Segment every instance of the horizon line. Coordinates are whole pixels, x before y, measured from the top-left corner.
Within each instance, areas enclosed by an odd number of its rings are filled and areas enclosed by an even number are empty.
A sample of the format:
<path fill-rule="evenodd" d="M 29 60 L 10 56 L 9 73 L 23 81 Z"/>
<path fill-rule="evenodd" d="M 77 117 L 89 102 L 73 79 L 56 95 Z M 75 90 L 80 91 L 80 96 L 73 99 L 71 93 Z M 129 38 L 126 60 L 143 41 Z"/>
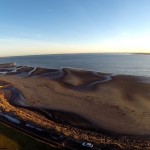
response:
<path fill-rule="evenodd" d="M 59 53 L 53 54 L 55 53 L 49 54 L 51 53 L 43 54 L 31 54 L 27 55 L 29 54 L 25 55 L 19 55 L 5 56 L 0 56 L 0 58 L 16 57 L 22 57 L 33 56 L 48 55 L 70 55 L 73 54 L 71 55 L 80 54 L 139 54 L 143 55 L 141 54 L 146 55 L 150 55 L 150 52 L 143 52 L 145 53 L 141 52 L 142 53 L 138 52 L 92 52 L 94 53 L 90 52 L 84 52 L 86 53 L 82 52 L 83 53 L 78 52 L 76 53 Z"/>

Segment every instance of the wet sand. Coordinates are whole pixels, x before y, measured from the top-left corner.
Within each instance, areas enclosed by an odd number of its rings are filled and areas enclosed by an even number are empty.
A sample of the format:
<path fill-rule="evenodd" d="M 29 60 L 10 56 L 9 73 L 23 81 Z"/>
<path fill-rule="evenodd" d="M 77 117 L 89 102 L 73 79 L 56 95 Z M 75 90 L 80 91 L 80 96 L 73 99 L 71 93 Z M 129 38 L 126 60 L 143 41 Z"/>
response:
<path fill-rule="evenodd" d="M 80 127 L 84 127 L 91 128 L 99 130 L 103 129 L 117 134 L 127 135 L 140 137 L 146 137 L 150 138 L 150 83 L 143 77 L 139 77 L 123 75 L 117 75 L 105 74 L 97 72 L 88 71 L 66 68 L 60 70 L 56 69 L 33 68 L 24 66 L 20 69 L 15 67 L 10 71 L 0 76 L 0 81 L 4 81 L 12 85 L 21 92 L 25 99 L 24 105 L 33 107 L 37 108 L 41 108 L 65 112 L 71 114 L 75 114 L 81 117 L 84 121 L 80 123 L 77 118 L 72 121 L 68 121 L 68 122 Z M 55 115 L 58 117 L 65 119 L 65 115 Z M 66 119 L 70 120 L 71 117 L 66 116 Z"/>

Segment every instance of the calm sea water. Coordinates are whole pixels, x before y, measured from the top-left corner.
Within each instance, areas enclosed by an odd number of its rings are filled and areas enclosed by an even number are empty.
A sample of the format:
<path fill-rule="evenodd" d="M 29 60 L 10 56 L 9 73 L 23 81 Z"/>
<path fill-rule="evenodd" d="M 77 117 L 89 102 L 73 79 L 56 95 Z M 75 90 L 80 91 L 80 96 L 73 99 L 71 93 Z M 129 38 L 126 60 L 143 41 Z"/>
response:
<path fill-rule="evenodd" d="M 133 75 L 150 77 L 150 55 L 145 55 L 125 54 L 62 54 L 58 55 L 47 55 L 31 56 L 11 57 L 4 58 L 0 58 L 0 63 L 3 63 L 14 62 L 18 65 L 33 66 L 43 67 L 50 68 L 62 68 L 66 67 L 77 68 L 88 70 L 92 70 L 95 71 L 108 73 L 123 74 Z"/>

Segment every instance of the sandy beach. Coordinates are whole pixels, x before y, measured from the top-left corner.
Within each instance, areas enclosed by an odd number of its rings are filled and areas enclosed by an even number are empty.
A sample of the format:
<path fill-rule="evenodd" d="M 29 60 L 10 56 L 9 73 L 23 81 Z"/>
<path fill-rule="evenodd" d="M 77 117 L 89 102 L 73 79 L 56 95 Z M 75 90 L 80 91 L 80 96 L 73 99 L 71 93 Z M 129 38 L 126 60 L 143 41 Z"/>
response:
<path fill-rule="evenodd" d="M 123 75 L 117 75 L 105 74 L 97 72 L 88 71 L 66 68 L 61 70 L 26 67 L 18 67 L 9 65 L 11 69 L 6 73 L 0 76 L 1 86 L 4 86 L 4 82 L 8 83 L 17 89 L 21 92 L 25 100 L 23 105 L 32 107 L 37 108 L 41 108 L 53 110 L 63 112 L 67 112 L 61 116 L 64 120 L 66 114 L 66 119 L 68 119 L 68 123 L 76 126 L 77 127 L 88 129 L 94 129 L 101 131 L 101 129 L 117 134 L 126 135 L 137 137 L 142 137 L 150 138 L 150 83 L 148 82 L 148 78 Z M 5 92 L 5 98 L 9 100 L 11 93 Z M 74 114 L 67 117 L 66 113 L 71 114 Z M 6 66 L 0 68 L 7 68 L 7 64 Z M 70 117 L 76 115 L 79 117 Z"/>

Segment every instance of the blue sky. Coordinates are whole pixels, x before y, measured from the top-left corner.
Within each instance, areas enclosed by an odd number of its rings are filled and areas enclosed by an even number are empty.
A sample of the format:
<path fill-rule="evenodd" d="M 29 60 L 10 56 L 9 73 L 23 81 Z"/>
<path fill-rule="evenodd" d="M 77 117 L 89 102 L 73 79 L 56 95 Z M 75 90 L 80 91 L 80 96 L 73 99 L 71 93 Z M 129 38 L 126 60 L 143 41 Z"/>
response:
<path fill-rule="evenodd" d="M 150 0 L 0 0 L 0 48 L 1 56 L 23 55 L 38 54 L 68 53 L 106 52 L 150 52 L 150 8 L 149 10 Z"/>

